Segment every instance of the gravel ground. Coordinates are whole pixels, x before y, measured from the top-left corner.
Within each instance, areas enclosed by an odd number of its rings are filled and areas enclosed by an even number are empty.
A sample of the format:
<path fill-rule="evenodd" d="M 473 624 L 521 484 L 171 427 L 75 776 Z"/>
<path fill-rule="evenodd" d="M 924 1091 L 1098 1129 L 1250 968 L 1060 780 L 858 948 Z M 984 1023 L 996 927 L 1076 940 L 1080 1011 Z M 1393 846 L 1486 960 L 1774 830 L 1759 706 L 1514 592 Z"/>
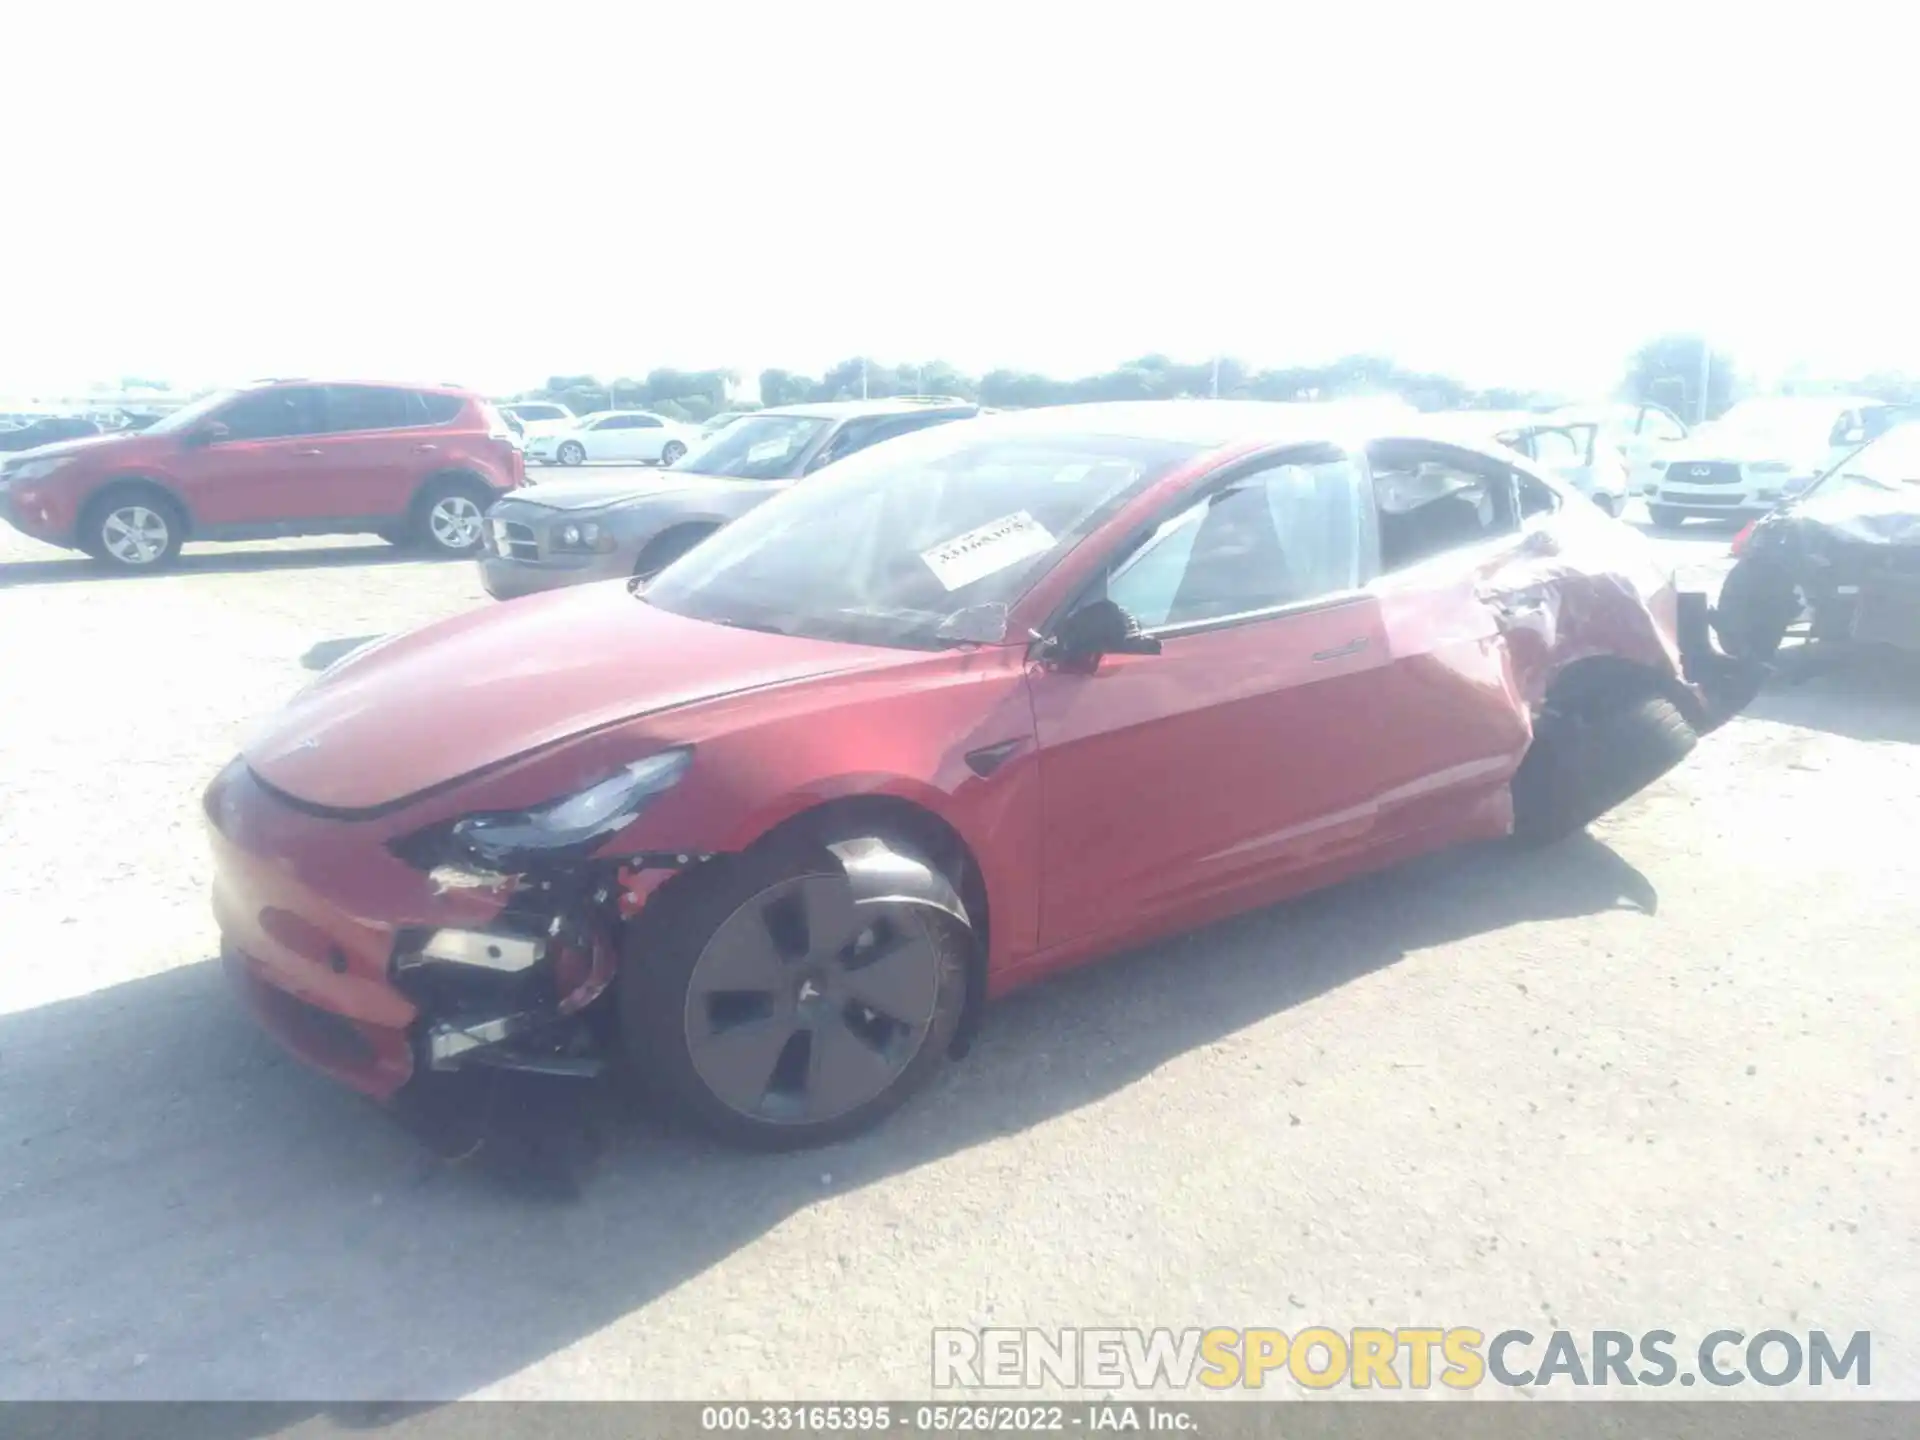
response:
<path fill-rule="evenodd" d="M 215 971 L 196 795 L 252 721 L 304 684 L 329 647 L 486 603 L 469 566 L 413 562 L 375 543 L 199 552 L 175 575 L 112 580 L 8 534 L 0 542 L 0 931 L 11 941 L 0 1004 L 0 1397 L 907 1397 L 929 1389 L 930 1328 L 954 1325 L 1459 1325 L 1546 1330 L 1873 1330 L 1873 1394 L 1920 1396 L 1920 1132 L 1915 1108 L 1920 902 L 1905 841 L 1920 829 L 1920 682 L 1898 670 L 1824 677 L 1766 697 L 1673 776 L 1577 841 L 1530 856 L 1449 856 L 1136 953 L 1007 1003 L 972 1056 L 879 1134 L 814 1155 L 748 1159 L 632 1126 L 581 1203 L 543 1206 L 432 1165 L 367 1107 L 283 1059 L 230 1002 Z M 1724 533 L 1673 547 L 1688 564 L 1724 549 Z"/>

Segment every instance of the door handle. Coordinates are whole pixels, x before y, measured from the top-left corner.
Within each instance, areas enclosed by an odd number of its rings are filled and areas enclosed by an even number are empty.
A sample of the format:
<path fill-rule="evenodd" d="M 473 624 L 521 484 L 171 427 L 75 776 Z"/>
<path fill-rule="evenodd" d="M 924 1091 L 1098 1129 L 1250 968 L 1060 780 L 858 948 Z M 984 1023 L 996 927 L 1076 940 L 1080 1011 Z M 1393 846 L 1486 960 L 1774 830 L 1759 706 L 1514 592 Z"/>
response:
<path fill-rule="evenodd" d="M 311 457 L 317 457 L 324 454 L 323 449 L 316 447 L 306 447 L 304 448 L 296 449 L 293 453 L 298 456 Z"/>
<path fill-rule="evenodd" d="M 415 446 L 414 448 L 417 453 L 427 453 L 436 452 L 439 448 L 435 443 L 422 443 Z"/>
<path fill-rule="evenodd" d="M 1359 637 L 1338 647 L 1314 653 L 1312 658 L 1315 663 L 1328 661 L 1356 654 L 1366 649 L 1369 642 L 1367 637 Z"/>

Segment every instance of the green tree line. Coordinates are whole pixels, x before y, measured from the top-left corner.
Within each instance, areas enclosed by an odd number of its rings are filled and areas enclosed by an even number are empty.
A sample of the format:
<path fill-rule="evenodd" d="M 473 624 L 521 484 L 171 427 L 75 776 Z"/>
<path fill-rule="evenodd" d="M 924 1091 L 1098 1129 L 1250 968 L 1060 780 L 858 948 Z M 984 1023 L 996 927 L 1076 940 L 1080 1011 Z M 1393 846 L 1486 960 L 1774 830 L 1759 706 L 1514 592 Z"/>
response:
<path fill-rule="evenodd" d="M 1065 379 L 1022 370 L 996 369 L 975 377 L 944 361 L 892 366 L 854 356 L 815 376 L 771 367 L 758 375 L 761 406 L 915 394 L 949 395 L 1004 409 L 1111 400 L 1169 399 L 1195 396 L 1290 401 L 1391 394 L 1427 412 L 1460 409 L 1524 410 L 1595 398 L 1513 388 L 1475 388 L 1447 375 L 1405 368 L 1387 357 L 1359 353 L 1325 365 L 1257 369 L 1231 357 L 1190 363 L 1151 353 L 1099 374 Z M 1661 403 L 1692 422 L 1701 416 L 1702 349 L 1707 350 L 1705 416 L 1714 418 L 1751 389 L 1731 354 L 1695 334 L 1673 333 L 1652 337 L 1633 354 L 1615 392 L 1616 398 Z M 641 408 L 696 423 L 721 411 L 753 407 L 729 399 L 742 378 L 737 371 L 660 369 L 641 377 L 551 376 L 545 386 L 515 398 L 560 400 L 578 413 L 607 408 Z M 1920 376 L 1886 372 L 1820 385 L 1903 403 L 1920 403 Z"/>
<path fill-rule="evenodd" d="M 1006 409 L 1091 401 L 1162 399 L 1217 395 L 1226 398 L 1296 401 L 1391 393 L 1429 410 L 1472 408 L 1516 409 L 1553 403 L 1555 396 L 1509 389 L 1473 389 L 1448 376 L 1407 369 L 1384 357 L 1358 354 L 1324 366 L 1254 369 L 1233 358 L 1187 364 L 1162 355 L 1147 355 L 1100 374 L 1068 379 L 1002 368 L 974 377 L 943 361 L 890 366 L 855 356 L 815 376 L 772 367 L 759 374 L 760 404 L 767 406 L 915 394 L 952 396 Z M 741 378 L 736 371 L 660 369 L 640 379 L 575 375 L 551 377 L 545 386 L 514 398 L 560 400 L 578 413 L 605 408 L 641 408 L 697 423 L 724 409 L 748 408 L 727 399 Z"/>

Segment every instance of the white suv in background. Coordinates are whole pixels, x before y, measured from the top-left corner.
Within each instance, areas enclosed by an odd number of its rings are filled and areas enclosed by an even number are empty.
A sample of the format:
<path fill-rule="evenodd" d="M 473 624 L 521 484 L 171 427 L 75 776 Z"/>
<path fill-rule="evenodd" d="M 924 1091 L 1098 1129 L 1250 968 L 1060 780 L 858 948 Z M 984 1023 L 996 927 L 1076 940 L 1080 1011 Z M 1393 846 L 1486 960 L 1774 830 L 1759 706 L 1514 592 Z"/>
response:
<path fill-rule="evenodd" d="M 1688 440 L 1672 446 L 1653 465 L 1651 481 L 1645 485 L 1649 513 L 1655 526 L 1676 526 L 1693 517 L 1750 518 L 1773 509 L 1777 503 L 1800 492 L 1851 451 L 1882 434 L 1908 413 L 1904 408 L 1871 398 L 1842 396 L 1785 396 L 1755 398 L 1737 403 L 1718 419 L 1696 429 Z"/>

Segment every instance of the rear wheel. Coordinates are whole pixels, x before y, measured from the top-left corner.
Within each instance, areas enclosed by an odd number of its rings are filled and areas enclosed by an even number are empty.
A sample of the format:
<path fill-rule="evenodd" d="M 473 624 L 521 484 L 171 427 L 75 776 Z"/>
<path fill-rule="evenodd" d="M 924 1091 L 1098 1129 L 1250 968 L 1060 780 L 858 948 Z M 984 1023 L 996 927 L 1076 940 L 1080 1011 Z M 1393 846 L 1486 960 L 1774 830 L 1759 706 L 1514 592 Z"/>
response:
<path fill-rule="evenodd" d="M 1667 529 L 1676 529 L 1683 525 L 1687 517 L 1687 512 L 1672 506 L 1657 504 L 1648 504 L 1649 517 L 1656 528 Z"/>
<path fill-rule="evenodd" d="M 83 551 L 116 570 L 132 572 L 158 570 L 176 560 L 184 540 L 185 520 L 177 505 L 162 492 L 145 484 L 113 488 L 89 504 L 81 520 L 79 542 Z"/>
<path fill-rule="evenodd" d="M 1536 727 L 1534 739 L 1512 784 L 1515 836 L 1528 843 L 1548 843 L 1574 834 L 1659 779 L 1684 760 L 1697 743 L 1698 735 L 1675 704 L 1660 694 L 1633 697 L 1596 697 L 1575 711 L 1545 714 Z"/>
<path fill-rule="evenodd" d="M 484 484 L 473 478 L 454 476 L 430 482 L 415 504 L 413 531 L 415 539 L 431 553 L 451 557 L 471 556 L 480 549 L 484 531 L 484 512 L 494 497 Z"/>
<path fill-rule="evenodd" d="M 676 440 L 667 442 L 662 451 L 660 463 L 664 466 L 672 466 L 687 454 L 687 447 L 682 443 Z"/>
<path fill-rule="evenodd" d="M 627 1048 L 644 1075 L 678 1111 L 726 1142 L 754 1149 L 792 1149 L 831 1142 L 872 1127 L 928 1082 L 946 1055 L 965 1005 L 969 932 L 944 911 L 891 898 L 855 901 L 849 882 L 829 852 L 766 851 L 680 878 L 654 901 L 664 912 L 642 919 L 631 941 L 618 993 Z"/>

